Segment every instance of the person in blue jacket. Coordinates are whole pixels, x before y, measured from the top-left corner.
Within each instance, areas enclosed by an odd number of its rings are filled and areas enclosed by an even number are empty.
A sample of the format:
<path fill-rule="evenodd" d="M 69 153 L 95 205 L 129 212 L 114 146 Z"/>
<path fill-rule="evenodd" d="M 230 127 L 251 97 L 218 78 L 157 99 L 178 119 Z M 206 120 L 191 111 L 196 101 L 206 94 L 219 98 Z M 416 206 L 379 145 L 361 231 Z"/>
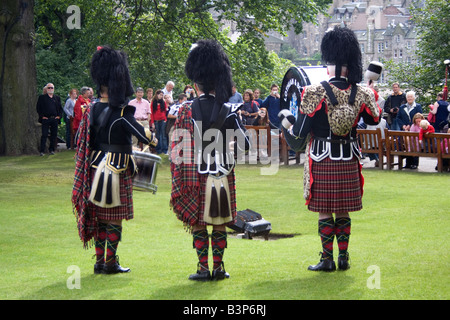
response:
<path fill-rule="evenodd" d="M 261 106 L 261 107 L 265 107 L 268 111 L 269 117 L 269 119 L 271 123 L 279 128 L 281 124 L 279 119 L 278 114 L 280 111 L 280 98 L 279 89 L 278 85 L 274 84 L 272 84 L 271 88 L 271 92 L 269 96 L 264 100 Z"/>

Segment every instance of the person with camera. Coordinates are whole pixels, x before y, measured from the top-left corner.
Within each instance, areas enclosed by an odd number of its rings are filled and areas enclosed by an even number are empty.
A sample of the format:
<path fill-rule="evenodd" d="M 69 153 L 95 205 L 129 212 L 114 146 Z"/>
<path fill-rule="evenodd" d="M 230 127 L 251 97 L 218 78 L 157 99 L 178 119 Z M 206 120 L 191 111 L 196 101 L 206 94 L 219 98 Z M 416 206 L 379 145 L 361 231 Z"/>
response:
<path fill-rule="evenodd" d="M 281 123 L 278 117 L 278 113 L 280 112 L 280 98 L 279 89 L 278 85 L 274 84 L 272 84 L 271 88 L 271 92 L 269 96 L 264 100 L 261 106 L 261 107 L 265 107 L 268 111 L 269 117 L 270 122 L 274 125 L 280 128 L 281 124 Z"/>
<path fill-rule="evenodd" d="M 393 92 L 386 100 L 384 107 L 384 111 L 388 114 L 388 123 L 391 129 L 391 130 L 395 130 L 400 131 L 401 129 L 398 123 L 397 115 L 400 107 L 401 106 L 407 103 L 406 97 L 405 93 L 400 91 L 399 83 L 395 82 L 392 86 Z"/>

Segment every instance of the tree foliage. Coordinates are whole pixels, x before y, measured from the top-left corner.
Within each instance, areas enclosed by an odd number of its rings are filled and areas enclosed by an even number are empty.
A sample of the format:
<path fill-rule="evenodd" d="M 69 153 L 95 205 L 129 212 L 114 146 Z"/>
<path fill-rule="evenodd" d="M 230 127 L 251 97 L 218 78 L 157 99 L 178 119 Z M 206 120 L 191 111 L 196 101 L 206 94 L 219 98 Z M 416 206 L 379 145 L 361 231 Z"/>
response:
<path fill-rule="evenodd" d="M 419 60 L 414 64 L 386 62 L 386 67 L 390 74 L 390 79 L 401 79 L 400 81 L 404 83 L 404 88 L 408 87 L 415 90 L 418 93 L 422 103 L 428 105 L 431 101 L 435 99 L 437 93 L 443 89 L 445 73 L 445 66 L 443 61 L 450 58 L 450 7 L 447 0 L 430 0 L 418 2 L 411 9 L 412 19 L 415 24 L 418 36 L 416 53 Z"/>
<path fill-rule="evenodd" d="M 175 91 L 180 93 L 187 82 L 184 72 L 184 63 L 192 43 L 203 38 L 216 39 L 222 44 L 232 63 L 233 79 L 241 89 L 260 87 L 263 92 L 269 88 L 272 82 L 280 83 L 283 75 L 290 63 L 265 50 L 264 40 L 268 32 L 273 31 L 284 33 L 291 29 L 301 33 L 303 22 L 314 22 L 317 14 L 326 10 L 331 1 L 327 0 L 265 0 L 247 0 L 243 1 L 225 0 L 168 0 L 164 1 L 150 0 L 96 0 L 92 1 L 82 0 L 77 1 L 82 17 L 81 29 L 68 29 L 65 22 L 70 15 L 66 11 L 73 0 L 36 0 L 35 19 L 37 41 L 38 89 L 48 82 L 53 82 L 60 91 L 56 92 L 63 96 L 73 86 L 91 85 L 88 71 L 90 58 L 98 45 L 109 45 L 125 51 L 129 57 L 131 75 L 135 86 L 162 88 L 167 80 L 173 80 L 176 84 Z M 221 32 L 219 27 L 225 20 L 232 21 L 236 29 L 241 35 L 236 43 L 231 42 L 225 31 Z"/>

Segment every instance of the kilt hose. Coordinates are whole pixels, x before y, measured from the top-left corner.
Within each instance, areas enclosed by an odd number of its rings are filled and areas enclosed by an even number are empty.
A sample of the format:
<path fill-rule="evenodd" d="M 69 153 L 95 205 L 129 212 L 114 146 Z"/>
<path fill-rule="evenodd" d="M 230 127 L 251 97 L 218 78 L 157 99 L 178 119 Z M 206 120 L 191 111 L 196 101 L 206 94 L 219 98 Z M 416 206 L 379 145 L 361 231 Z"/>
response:
<path fill-rule="evenodd" d="M 133 189 L 132 182 L 131 170 L 129 169 L 119 175 L 120 193 L 120 197 L 121 205 L 116 207 L 110 208 L 103 208 L 89 202 L 89 210 L 95 211 L 97 219 L 104 220 L 121 220 L 123 219 L 128 220 L 133 219 L 134 215 L 133 209 L 132 192 Z M 91 184 L 93 180 L 95 175 L 95 168 L 91 168 Z"/>
<path fill-rule="evenodd" d="M 363 179 L 361 172 L 361 167 L 359 161 L 356 157 L 349 161 L 339 160 L 332 160 L 328 157 L 319 162 L 312 161 L 311 176 L 312 181 L 311 190 L 311 198 L 308 205 L 308 209 L 313 212 L 332 213 L 344 213 L 362 210 Z"/>

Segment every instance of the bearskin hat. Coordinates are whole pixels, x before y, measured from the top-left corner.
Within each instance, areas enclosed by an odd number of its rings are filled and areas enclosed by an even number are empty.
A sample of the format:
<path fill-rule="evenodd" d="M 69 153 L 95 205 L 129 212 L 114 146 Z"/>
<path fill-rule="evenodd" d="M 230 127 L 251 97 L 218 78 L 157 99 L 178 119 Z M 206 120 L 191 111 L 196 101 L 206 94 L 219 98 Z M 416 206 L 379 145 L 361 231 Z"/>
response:
<path fill-rule="evenodd" d="M 207 93 L 214 90 L 216 101 L 220 105 L 228 101 L 232 94 L 232 78 L 230 62 L 227 56 L 218 42 L 213 40 L 200 40 L 195 44 L 194 44 L 188 56 L 185 66 L 185 73 L 190 80 L 202 86 L 204 92 Z"/>
<path fill-rule="evenodd" d="M 128 99 L 134 92 L 128 67 L 127 57 L 125 53 L 121 51 L 115 50 L 107 46 L 98 47 L 92 58 L 90 69 L 91 76 L 96 85 L 97 92 L 100 94 L 101 86 L 108 87 L 109 105 L 113 107 L 124 107 L 128 101 Z"/>
<path fill-rule="evenodd" d="M 361 82 L 363 73 L 362 60 L 362 56 L 359 44 L 355 33 L 351 30 L 345 27 L 336 26 L 335 28 L 326 32 L 322 40 L 321 45 L 322 60 L 327 64 L 336 66 L 336 76 L 339 77 L 341 68 L 342 66 L 346 66 L 348 70 L 348 81 L 351 83 L 357 83 Z"/>

